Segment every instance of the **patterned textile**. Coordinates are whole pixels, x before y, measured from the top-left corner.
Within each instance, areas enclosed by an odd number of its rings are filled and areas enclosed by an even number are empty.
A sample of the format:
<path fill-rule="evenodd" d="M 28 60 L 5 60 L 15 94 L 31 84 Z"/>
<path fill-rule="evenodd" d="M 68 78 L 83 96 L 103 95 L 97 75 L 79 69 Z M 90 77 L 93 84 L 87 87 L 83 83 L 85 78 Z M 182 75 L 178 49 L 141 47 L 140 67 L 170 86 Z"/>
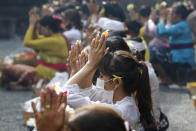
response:
<path fill-rule="evenodd" d="M 2 70 L 2 79 L 1 81 L 3 85 L 6 85 L 10 83 L 8 82 L 19 82 L 24 85 L 27 85 L 32 84 L 33 79 L 36 74 L 32 72 L 34 72 L 34 67 L 29 66 L 25 65 L 17 64 L 15 65 L 9 65 Z"/>
<path fill-rule="evenodd" d="M 157 126 L 157 130 L 160 131 L 166 131 L 167 130 L 169 126 L 169 122 L 167 116 L 163 113 L 161 111 L 160 120 L 160 124 L 161 125 Z"/>
<path fill-rule="evenodd" d="M 151 60 L 152 65 L 153 64 L 159 64 L 163 65 L 166 64 L 171 63 L 171 53 L 169 48 L 155 47 L 153 46 L 149 48 Z"/>
<path fill-rule="evenodd" d="M 169 126 L 169 122 L 167 116 L 163 113 L 161 111 L 160 120 L 160 121 L 156 127 L 149 128 L 145 128 L 145 131 L 166 131 L 167 130 Z"/>

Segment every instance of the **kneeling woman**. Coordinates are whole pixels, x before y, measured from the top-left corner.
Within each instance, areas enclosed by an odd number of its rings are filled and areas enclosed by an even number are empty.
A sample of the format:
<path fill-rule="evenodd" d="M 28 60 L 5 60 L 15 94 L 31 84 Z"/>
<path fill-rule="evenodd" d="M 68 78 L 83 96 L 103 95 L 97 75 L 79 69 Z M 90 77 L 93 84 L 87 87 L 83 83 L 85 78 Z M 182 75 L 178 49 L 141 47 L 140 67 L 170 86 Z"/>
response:
<path fill-rule="evenodd" d="M 181 3 L 177 3 L 173 5 L 173 6 L 169 13 L 170 14 L 163 13 L 161 17 L 160 22 L 157 26 L 157 28 L 156 33 L 158 37 L 167 38 L 169 39 L 168 43 L 170 44 L 171 50 L 172 59 L 171 64 L 168 64 L 163 66 L 165 70 L 174 82 L 176 82 L 180 84 L 185 84 L 184 77 L 180 79 L 180 74 L 175 73 L 181 71 L 179 70 L 184 70 L 183 72 L 190 68 L 191 68 L 195 65 L 194 58 L 195 60 L 194 47 L 193 43 L 194 43 L 190 27 L 186 19 L 189 13 L 189 12 L 185 6 Z M 171 25 L 167 27 L 165 21 L 168 20 L 167 25 Z M 165 16 L 169 16 L 168 18 Z"/>
<path fill-rule="evenodd" d="M 37 52 L 40 57 L 36 65 L 36 67 L 32 67 L 24 65 L 7 65 L 3 72 L 3 78 L 4 82 L 8 83 L 11 88 L 16 89 L 25 89 L 28 85 L 32 85 L 35 82 L 41 77 L 46 78 L 44 79 L 50 80 L 54 75 L 57 70 L 59 72 L 66 71 L 66 60 L 68 56 L 68 47 L 66 39 L 65 39 L 61 33 L 63 31 L 62 24 L 63 24 L 61 19 L 57 16 L 53 16 L 51 15 L 45 16 L 38 21 L 38 17 L 36 13 L 32 11 L 28 14 L 30 14 L 30 21 L 29 19 L 30 24 L 25 36 L 24 40 L 24 44 L 25 46 L 33 49 Z M 41 32 L 42 36 L 38 35 L 38 30 L 36 30 L 36 23 L 38 23 L 39 27 L 39 31 Z M 14 71 L 18 73 L 13 73 Z M 34 80 L 31 78 L 35 78 Z"/>
<path fill-rule="evenodd" d="M 101 38 L 98 36 L 92 41 L 90 54 L 89 55 L 89 59 L 86 65 L 78 72 L 66 83 L 68 91 L 67 100 L 68 104 L 74 108 L 77 108 L 87 104 L 102 104 L 107 105 L 111 107 L 119 113 L 124 119 L 128 121 L 133 129 L 137 130 L 143 130 L 143 127 L 147 128 L 153 126 L 154 126 L 155 121 L 153 117 L 152 110 L 151 90 L 150 89 L 148 70 L 145 64 L 136 60 L 132 55 L 125 51 L 118 51 L 113 53 L 109 53 L 104 56 L 105 48 L 105 38 L 103 34 Z M 92 86 L 92 78 L 94 74 L 97 69 L 99 69 L 101 73 L 96 86 Z"/>

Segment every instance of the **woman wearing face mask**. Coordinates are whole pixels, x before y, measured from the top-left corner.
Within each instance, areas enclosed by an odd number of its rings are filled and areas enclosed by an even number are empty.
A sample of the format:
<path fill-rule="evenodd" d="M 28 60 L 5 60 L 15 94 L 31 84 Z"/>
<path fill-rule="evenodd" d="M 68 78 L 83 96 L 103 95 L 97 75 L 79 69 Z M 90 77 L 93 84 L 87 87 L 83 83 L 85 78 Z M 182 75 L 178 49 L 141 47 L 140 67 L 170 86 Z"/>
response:
<path fill-rule="evenodd" d="M 85 66 L 71 78 L 70 78 L 66 84 L 68 91 L 67 101 L 70 106 L 77 108 L 89 104 L 102 104 L 107 105 L 111 107 L 119 113 L 124 119 L 128 121 L 131 127 L 136 130 L 143 130 L 143 127 L 147 128 L 153 126 L 155 121 L 152 115 L 152 104 L 150 86 L 149 81 L 148 70 L 145 64 L 136 60 L 132 55 L 125 51 L 118 51 L 113 53 L 109 53 L 104 56 L 106 46 L 105 43 L 105 37 L 103 34 L 100 39 L 99 35 L 92 41 L 90 54 L 89 55 L 89 59 Z M 100 70 L 100 79 L 98 79 L 97 86 L 92 86 L 92 79 L 97 68 Z"/>
<path fill-rule="evenodd" d="M 190 27 L 186 20 L 187 15 L 188 17 L 189 12 L 184 5 L 180 3 L 176 3 L 172 8 L 168 16 L 167 12 L 162 14 L 160 21 L 161 22 L 157 25 L 157 29 L 156 33 L 158 37 L 167 38 L 169 39 L 168 43 L 170 44 L 171 49 L 172 59 L 170 67 L 165 67 L 165 68 L 172 79 L 175 80 L 176 78 L 175 74 L 171 74 L 171 73 L 175 73 L 179 68 L 189 68 L 194 65 L 194 49 L 193 44 L 194 42 L 192 36 Z M 165 23 L 167 19 L 167 27 Z"/>

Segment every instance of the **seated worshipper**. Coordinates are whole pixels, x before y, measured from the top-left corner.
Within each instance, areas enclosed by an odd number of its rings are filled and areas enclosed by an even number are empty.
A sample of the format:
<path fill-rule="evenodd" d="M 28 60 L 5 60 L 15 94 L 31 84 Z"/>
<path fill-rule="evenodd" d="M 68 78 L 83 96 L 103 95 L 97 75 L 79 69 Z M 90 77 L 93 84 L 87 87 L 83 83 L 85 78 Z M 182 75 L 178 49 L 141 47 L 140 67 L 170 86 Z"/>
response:
<path fill-rule="evenodd" d="M 30 11 L 29 16 L 30 14 L 30 21 L 29 19 L 30 24 L 25 36 L 24 41 L 24 45 L 37 51 L 40 57 L 35 67 L 28 66 L 24 65 L 8 65 L 3 71 L 3 83 L 8 84 L 8 87 L 11 89 L 21 90 L 26 89 L 38 81 L 40 77 L 45 79 L 47 80 L 51 80 L 55 74 L 55 72 L 62 72 L 67 70 L 66 65 L 66 60 L 68 56 L 68 48 L 66 39 L 65 39 L 61 33 L 63 30 L 62 26 L 63 24 L 59 16 L 54 15 L 56 16 L 48 15 L 43 17 L 38 21 L 38 16 L 35 11 Z M 40 37 L 37 33 L 38 29 L 37 31 L 35 28 L 37 22 L 39 23 L 41 34 L 44 36 Z"/>
<path fill-rule="evenodd" d="M 87 62 L 82 69 L 69 79 L 66 85 L 68 91 L 67 100 L 68 103 L 71 107 L 76 108 L 89 104 L 101 104 L 106 105 L 111 107 L 121 115 L 124 119 L 128 121 L 132 128 L 136 130 L 143 130 L 143 126 L 144 128 L 151 127 L 155 125 L 155 120 L 152 113 L 152 107 L 151 92 L 149 80 L 148 70 L 145 64 L 136 60 L 134 56 L 129 53 L 125 51 L 119 51 L 112 53 L 107 53 L 104 57 L 106 47 L 105 42 L 106 38 L 102 33 L 102 36 L 97 35 L 97 37 L 93 39 L 90 52 L 89 57 Z M 100 71 L 100 75 L 98 80 L 96 86 L 92 85 L 92 81 L 94 74 L 97 69 L 101 70 Z"/>
<path fill-rule="evenodd" d="M 179 75 L 176 75 L 176 72 L 180 69 L 185 69 L 185 70 L 194 66 L 194 49 L 193 44 L 194 42 L 192 37 L 191 30 L 188 23 L 187 24 L 186 18 L 189 13 L 185 6 L 184 5 L 180 3 L 175 3 L 177 4 L 174 4 L 171 11 L 169 15 L 170 15 L 171 19 L 168 19 L 167 22 L 171 25 L 167 27 L 165 22 L 168 14 L 166 14 L 166 13 L 161 16 L 160 22 L 157 26 L 157 28 L 156 33 L 158 37 L 168 38 L 169 40 L 168 44 L 169 43 L 171 47 L 171 51 L 172 59 L 171 64 L 165 67 L 164 67 L 166 71 L 174 82 L 176 82 Z"/>
<path fill-rule="evenodd" d="M 73 45 L 75 44 L 77 40 L 81 40 L 81 35 L 82 25 L 81 18 L 79 12 L 75 9 L 69 9 L 65 10 L 63 14 L 64 20 L 64 21 L 66 28 L 65 32 L 63 33 L 65 37 L 69 40 L 69 42 Z"/>
<path fill-rule="evenodd" d="M 133 38 L 140 38 L 145 45 L 146 46 L 145 59 L 145 60 L 149 61 L 150 60 L 150 56 L 148 46 L 145 40 L 144 41 L 144 37 L 141 35 L 140 31 L 142 27 L 142 24 L 139 22 L 135 20 L 131 21 L 126 21 L 126 23 L 125 23 L 128 30 L 128 39 Z"/>
<path fill-rule="evenodd" d="M 114 52 L 118 50 L 122 50 L 130 52 L 131 50 L 131 53 L 137 56 L 138 60 L 140 60 L 144 61 L 145 55 L 145 51 L 146 47 L 145 46 L 142 42 L 134 40 L 128 40 L 127 43 L 122 38 L 118 36 L 111 36 L 110 32 L 109 34 L 110 34 L 106 41 L 106 47 L 109 49 L 108 52 Z M 159 93 L 159 84 L 158 79 L 152 66 L 150 62 L 146 61 L 145 62 L 146 66 L 147 64 L 148 70 L 150 83 L 151 89 L 152 100 L 153 106 L 153 111 L 155 119 L 157 123 L 161 123 L 161 121 L 167 120 L 167 117 L 162 117 L 165 116 L 161 111 L 159 99 L 160 94 Z M 168 123 L 165 125 L 157 125 L 157 129 L 162 127 L 162 129 L 165 128 L 167 128 L 168 124 Z M 127 45 L 127 44 L 130 46 L 130 50 L 129 47 Z M 115 34 L 115 32 L 111 33 L 114 34 Z"/>
<path fill-rule="evenodd" d="M 139 33 L 140 37 L 146 42 L 147 46 L 150 41 L 152 39 L 150 38 L 145 34 L 146 30 L 146 28 L 145 27 L 150 17 L 151 11 L 151 7 L 150 6 L 146 6 L 144 5 L 140 7 L 138 12 L 139 16 L 139 22 L 143 23 L 142 24 L 142 28 L 140 30 L 140 35 Z"/>
<path fill-rule="evenodd" d="M 139 60 L 144 60 L 144 56 L 146 47 L 145 46 L 142 42 L 138 42 L 135 40 L 128 40 L 127 43 L 123 40 L 123 38 L 119 36 L 114 36 L 121 34 L 118 32 L 109 32 L 109 35 L 106 41 L 106 48 L 108 48 L 108 52 L 114 52 L 118 50 L 122 50 L 130 52 L 131 49 L 131 53 L 137 56 Z M 157 77 L 152 66 L 149 62 L 145 61 L 147 62 L 145 62 L 147 66 L 149 71 L 149 75 L 151 87 L 153 99 L 152 98 L 153 103 L 153 107 L 154 113 L 157 119 L 156 119 L 158 123 L 160 116 L 160 112 L 159 95 L 159 85 Z M 98 78 L 99 74 L 99 73 L 97 70 L 93 79 L 94 83 L 96 83 L 96 79 Z M 77 65 L 75 61 L 72 65 Z M 71 58 L 74 59 L 78 59 L 75 55 L 75 58 Z M 79 48 L 78 49 L 77 45 L 75 49 L 78 50 Z M 79 69 L 73 73 L 74 75 Z M 128 44 L 130 46 L 130 50 L 128 46 Z M 79 51 L 75 51 L 73 52 L 77 52 Z M 70 56 L 72 56 L 71 54 Z"/>
<path fill-rule="evenodd" d="M 151 63 L 152 63 L 155 70 L 158 74 L 158 75 L 161 80 L 161 84 L 167 84 L 171 83 L 171 81 L 169 77 L 165 71 L 162 65 L 166 65 L 170 63 L 171 61 L 171 56 L 170 47 L 167 39 L 161 38 L 157 36 L 156 35 L 156 21 L 158 21 L 156 17 L 159 11 L 155 10 L 151 12 L 150 19 L 146 22 L 145 27 L 145 34 L 148 36 L 152 38 L 152 39 L 149 43 L 150 59 Z M 164 9 L 160 9 L 160 13 L 168 9 L 163 7 L 162 8 Z"/>
<path fill-rule="evenodd" d="M 115 111 L 113 109 L 106 106 L 98 105 L 90 105 L 79 108 L 70 114 L 66 107 L 67 102 L 66 101 L 66 95 L 62 93 L 59 95 L 55 94 L 55 92 L 51 90 L 47 90 L 43 93 L 40 101 L 43 103 L 41 107 L 42 111 L 40 112 L 36 107 L 34 102 L 32 103 L 32 107 L 34 111 L 35 120 L 36 124 L 36 130 L 41 131 L 130 131 L 128 122 L 126 121 Z M 66 108 L 66 112 L 65 114 L 65 110 Z"/>

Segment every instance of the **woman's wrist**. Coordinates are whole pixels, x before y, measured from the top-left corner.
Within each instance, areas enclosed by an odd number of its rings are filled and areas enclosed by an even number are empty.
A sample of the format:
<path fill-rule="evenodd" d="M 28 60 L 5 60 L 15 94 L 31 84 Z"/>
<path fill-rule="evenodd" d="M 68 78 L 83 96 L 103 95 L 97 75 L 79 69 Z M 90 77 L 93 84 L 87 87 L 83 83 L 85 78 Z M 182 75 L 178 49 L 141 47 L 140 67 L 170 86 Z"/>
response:
<path fill-rule="evenodd" d="M 76 71 L 71 71 L 70 76 L 70 78 L 78 72 Z"/>
<path fill-rule="evenodd" d="M 97 67 L 98 65 L 89 61 L 88 61 L 85 66 L 89 67 L 87 68 L 94 70 L 92 69 L 97 69 Z"/>

